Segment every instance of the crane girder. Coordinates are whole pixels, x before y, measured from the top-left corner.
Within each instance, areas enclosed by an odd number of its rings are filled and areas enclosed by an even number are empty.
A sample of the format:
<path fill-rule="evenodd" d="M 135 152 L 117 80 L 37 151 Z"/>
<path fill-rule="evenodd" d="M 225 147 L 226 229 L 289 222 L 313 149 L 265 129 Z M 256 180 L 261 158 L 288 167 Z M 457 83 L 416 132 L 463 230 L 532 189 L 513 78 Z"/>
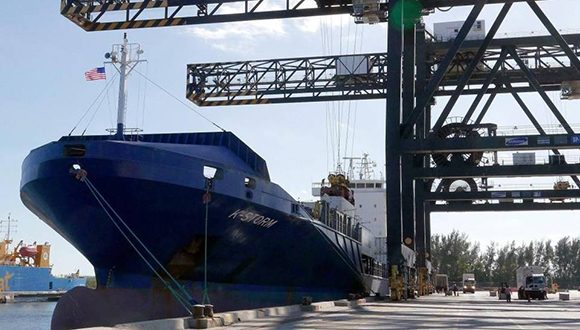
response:
<path fill-rule="evenodd" d="M 368 1 L 338 0 L 61 0 L 61 14 L 82 28 L 87 31 L 99 31 L 189 25 L 257 20 L 283 18 L 289 18 L 348 14 L 355 17 L 355 21 L 367 23 L 369 21 L 357 20 L 357 9 L 368 5 Z M 416 0 L 423 9 L 422 15 L 430 14 L 437 7 L 467 6 L 472 5 L 483 0 Z M 372 5 L 377 7 L 372 23 L 387 22 L 388 7 L 387 0 L 377 0 Z M 504 3 L 508 0 L 486 0 L 490 4 L 497 4 Z M 526 0 L 516 0 L 513 2 L 521 2 Z"/>
<path fill-rule="evenodd" d="M 99 0 L 61 0 L 61 14 L 82 28 L 87 31 L 99 31 L 174 26 L 270 19 L 282 18 L 305 17 L 342 14 L 352 14 L 352 1 L 338 0 L 287 0 L 283 1 L 265 0 Z M 386 13 L 386 3 L 382 3 L 381 7 Z"/>
<path fill-rule="evenodd" d="M 322 56 L 307 58 L 298 58 L 193 64 L 187 65 L 187 98 L 199 106 L 214 106 L 279 103 L 381 99 L 386 97 L 387 52 L 370 54 Z M 491 79 L 492 86 L 488 92 L 499 93 L 510 93 L 512 88 L 519 92 L 530 92 L 535 91 L 525 74 L 511 58 L 503 60 L 500 70 L 494 74 L 492 69 L 496 62 L 500 60 L 502 49 L 509 47 L 515 48 L 519 57 L 526 62 L 530 71 L 536 75 L 541 86 L 546 90 L 559 90 L 561 82 L 580 80 L 580 73 L 570 66 L 565 53 L 555 41 L 546 42 L 547 38 L 540 36 L 496 40 L 491 45 L 471 76 L 463 94 L 476 94 L 487 79 Z M 475 43 L 466 43 L 449 68 L 435 95 L 440 96 L 450 95 L 455 90 L 458 81 L 469 62 Z M 434 72 L 441 59 L 439 42 L 431 42 L 429 46 L 428 65 L 430 72 Z M 579 42 L 580 35 L 565 35 L 575 55 L 580 56 Z M 511 89 L 504 86 L 504 82 L 509 82 Z"/>
<path fill-rule="evenodd" d="M 387 61 L 386 53 L 343 56 L 323 56 L 308 58 L 297 58 L 221 63 L 189 64 L 188 69 L 187 98 L 200 106 L 255 104 L 318 101 L 347 100 L 378 98 L 384 98 Z M 364 74 L 357 74 L 364 71 Z"/>

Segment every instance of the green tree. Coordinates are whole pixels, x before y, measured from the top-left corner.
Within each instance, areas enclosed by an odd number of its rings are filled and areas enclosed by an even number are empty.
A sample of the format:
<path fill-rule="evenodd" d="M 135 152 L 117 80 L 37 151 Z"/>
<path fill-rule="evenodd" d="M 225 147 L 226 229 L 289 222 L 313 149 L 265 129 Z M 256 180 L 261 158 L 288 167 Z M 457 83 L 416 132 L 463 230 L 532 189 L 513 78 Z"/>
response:
<path fill-rule="evenodd" d="M 482 259 L 483 267 L 485 275 L 481 280 L 483 282 L 491 282 L 493 279 L 495 268 L 495 260 L 497 255 L 496 250 L 496 244 L 492 241 L 488 247 L 487 245 L 486 252 L 483 254 Z"/>
<path fill-rule="evenodd" d="M 431 242 L 432 258 L 433 266 L 442 274 L 447 274 L 450 282 L 456 282 L 461 281 L 463 273 L 470 273 L 475 271 L 478 262 L 479 254 L 479 244 L 472 245 L 469 241 L 468 236 L 464 233 L 460 233 L 455 230 L 448 235 L 434 235 Z"/>
<path fill-rule="evenodd" d="M 557 282 L 561 287 L 568 288 L 571 283 L 570 260 L 572 259 L 570 253 L 571 251 L 569 241 L 570 238 L 567 236 L 558 241 L 555 247 L 554 264 L 554 277 Z"/>
<path fill-rule="evenodd" d="M 567 288 L 571 289 L 577 287 L 580 283 L 580 239 L 572 239 L 570 245 L 570 282 Z"/>
<path fill-rule="evenodd" d="M 455 230 L 447 235 L 433 235 L 432 240 L 432 264 L 439 273 L 448 275 L 451 282 L 460 282 L 463 273 L 474 273 L 478 282 L 498 285 L 502 282 L 507 282 L 515 286 L 515 273 L 517 268 L 522 266 L 539 265 L 545 269 L 545 275 L 553 279 L 562 288 L 573 288 L 580 285 L 580 238 L 573 239 L 569 237 L 562 238 L 554 245 L 551 240 L 524 242 L 516 246 L 514 241 L 500 247 L 492 241 L 482 253 L 479 243 L 470 242 L 467 235 Z"/>
<path fill-rule="evenodd" d="M 498 255 L 495 261 L 494 269 L 495 269 L 493 280 L 496 283 L 507 282 L 511 285 L 515 285 L 515 272 L 518 266 L 516 246 L 514 240 L 508 245 L 506 245 L 499 250 Z"/>
<path fill-rule="evenodd" d="M 535 265 L 535 249 L 534 242 L 532 241 L 526 246 L 522 249 L 525 266 L 528 266 Z M 519 264 L 519 266 L 524 266 L 524 264 Z"/>

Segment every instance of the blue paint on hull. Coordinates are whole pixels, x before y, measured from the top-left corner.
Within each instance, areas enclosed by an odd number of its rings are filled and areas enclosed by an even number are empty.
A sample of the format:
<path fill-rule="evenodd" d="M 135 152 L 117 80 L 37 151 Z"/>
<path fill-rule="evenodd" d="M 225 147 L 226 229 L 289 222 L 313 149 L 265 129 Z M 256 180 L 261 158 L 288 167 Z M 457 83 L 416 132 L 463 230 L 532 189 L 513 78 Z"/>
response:
<path fill-rule="evenodd" d="M 70 166 L 77 164 L 87 171 L 90 180 L 132 230 L 156 257 L 197 299 L 201 298 L 200 283 L 203 279 L 203 255 L 205 206 L 202 202 L 206 181 L 203 175 L 204 165 L 219 168 L 219 176 L 214 180 L 208 212 L 208 255 L 207 274 L 214 296 L 220 297 L 227 310 L 300 302 L 304 293 L 311 293 L 315 300 L 344 297 L 349 293 L 359 293 L 364 291 L 360 253 L 360 243 L 313 220 L 302 210 L 292 212 L 292 204 L 297 204 L 284 190 L 269 181 L 265 162 L 236 139 L 219 137 L 221 133 L 209 133 L 211 140 L 204 136 L 168 137 L 161 135 L 145 136 L 141 142 L 113 141 L 104 138 L 68 137 L 62 141 L 51 143 L 32 151 L 24 162 L 21 184 L 21 197 L 25 205 L 78 249 L 95 267 L 98 290 L 80 295 L 100 295 L 104 301 L 120 301 L 122 296 L 139 296 L 141 300 L 164 296 L 166 292 L 151 271 L 113 225 L 86 186 L 69 173 Z M 168 302 L 160 307 L 153 307 L 148 315 L 141 315 L 143 319 L 184 313 L 174 303 Z M 84 156 L 66 157 L 62 151 L 72 144 L 85 148 Z M 246 178 L 254 179 L 254 187 L 245 186 Z M 64 316 L 72 307 L 60 307 Z M 188 143 L 202 141 L 202 145 Z"/>
<path fill-rule="evenodd" d="M 86 278 L 62 277 L 56 277 L 51 274 L 51 268 L 35 267 L 28 267 L 5 265 L 0 265 L 0 291 L 17 292 L 57 291 L 67 291 L 77 286 L 86 286 Z"/>

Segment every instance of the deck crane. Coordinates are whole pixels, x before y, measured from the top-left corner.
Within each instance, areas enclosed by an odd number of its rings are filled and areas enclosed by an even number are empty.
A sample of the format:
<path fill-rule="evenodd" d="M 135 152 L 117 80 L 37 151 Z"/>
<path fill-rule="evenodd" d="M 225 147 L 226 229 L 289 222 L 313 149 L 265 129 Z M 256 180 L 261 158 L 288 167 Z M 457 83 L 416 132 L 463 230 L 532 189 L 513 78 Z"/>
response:
<path fill-rule="evenodd" d="M 356 23 L 388 23 L 387 54 L 357 54 L 346 62 L 364 64 L 368 71 L 362 75 L 338 56 L 294 59 L 188 65 L 187 97 L 200 106 L 343 100 L 386 98 L 386 144 L 388 257 L 392 273 L 391 289 L 397 299 L 409 292 L 413 277 L 418 277 L 418 283 L 425 283 L 430 252 L 430 212 L 434 197 L 431 188 L 432 176 L 463 177 L 467 168 L 431 168 L 429 153 L 463 152 L 460 147 L 479 152 L 502 147 L 497 136 L 481 136 L 475 140 L 438 141 L 431 132 L 445 127 L 449 112 L 461 95 L 477 95 L 465 114 L 464 127 L 478 127 L 498 92 L 511 94 L 534 126 L 539 135 L 519 136 L 520 145 L 511 146 L 511 150 L 529 149 L 558 151 L 558 147 L 569 148 L 577 135 L 545 93 L 562 88 L 563 95 L 572 98 L 580 70 L 577 35 L 562 36 L 542 11 L 536 0 L 290 0 L 272 5 L 274 0 L 61 0 L 61 14 L 87 31 L 97 31 L 172 26 L 344 14 L 351 15 Z M 513 4 L 526 3 L 548 30 L 549 36 L 542 39 L 524 38 L 496 41 L 495 34 Z M 468 6 L 472 9 L 454 39 L 440 44 L 429 42 L 419 16 L 430 14 L 435 8 Z M 520 92 L 535 92 L 539 94 L 564 130 L 563 134 L 548 135 L 519 96 Z M 474 43 L 465 39 L 481 11 L 487 5 L 501 5 L 502 9 L 484 39 Z M 555 166 L 538 166 L 525 169 L 514 165 L 510 170 L 513 176 L 531 176 L 551 174 L 568 175 L 580 186 L 575 174 L 580 174 L 580 164 L 562 164 Z M 450 96 L 445 108 L 434 124 L 431 123 L 433 98 L 441 95 Z M 405 265 L 404 248 L 415 250 L 417 255 L 417 271 Z M 454 193 L 453 197 L 472 201 L 480 198 L 477 191 Z M 486 165 L 468 168 L 470 175 L 488 176 Z M 470 46 L 474 51 L 468 62 L 460 63 L 456 58 Z M 485 95 L 489 96 L 473 125 L 468 123 Z M 465 210 L 465 203 L 448 204 L 446 211 Z M 562 190 L 567 198 L 580 196 L 580 190 Z M 488 207 L 492 210 L 508 210 L 505 202 Z M 559 203 L 569 208 L 580 209 L 580 203 Z M 519 208 L 537 209 L 537 203 L 527 203 Z M 420 8 L 420 12 L 408 12 L 409 8 Z M 453 66 L 462 68 L 453 75 Z M 550 197 L 560 197 L 556 191 Z M 550 66 L 544 65 L 549 58 Z"/>

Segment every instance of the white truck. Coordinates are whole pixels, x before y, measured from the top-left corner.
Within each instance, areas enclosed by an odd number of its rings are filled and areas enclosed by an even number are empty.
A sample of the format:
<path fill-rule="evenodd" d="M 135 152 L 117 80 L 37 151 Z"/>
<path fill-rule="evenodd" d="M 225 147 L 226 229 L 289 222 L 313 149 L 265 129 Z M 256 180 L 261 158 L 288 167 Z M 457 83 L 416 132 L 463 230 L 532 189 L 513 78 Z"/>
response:
<path fill-rule="evenodd" d="M 462 277 L 463 279 L 463 293 L 464 293 L 468 292 L 475 293 L 476 286 L 475 275 L 472 273 L 464 273 Z"/>
<path fill-rule="evenodd" d="M 516 271 L 516 280 L 518 291 L 518 299 L 538 299 L 542 300 L 547 298 L 547 287 L 546 278 L 544 274 L 544 268 L 540 266 L 524 266 L 518 268 Z"/>

